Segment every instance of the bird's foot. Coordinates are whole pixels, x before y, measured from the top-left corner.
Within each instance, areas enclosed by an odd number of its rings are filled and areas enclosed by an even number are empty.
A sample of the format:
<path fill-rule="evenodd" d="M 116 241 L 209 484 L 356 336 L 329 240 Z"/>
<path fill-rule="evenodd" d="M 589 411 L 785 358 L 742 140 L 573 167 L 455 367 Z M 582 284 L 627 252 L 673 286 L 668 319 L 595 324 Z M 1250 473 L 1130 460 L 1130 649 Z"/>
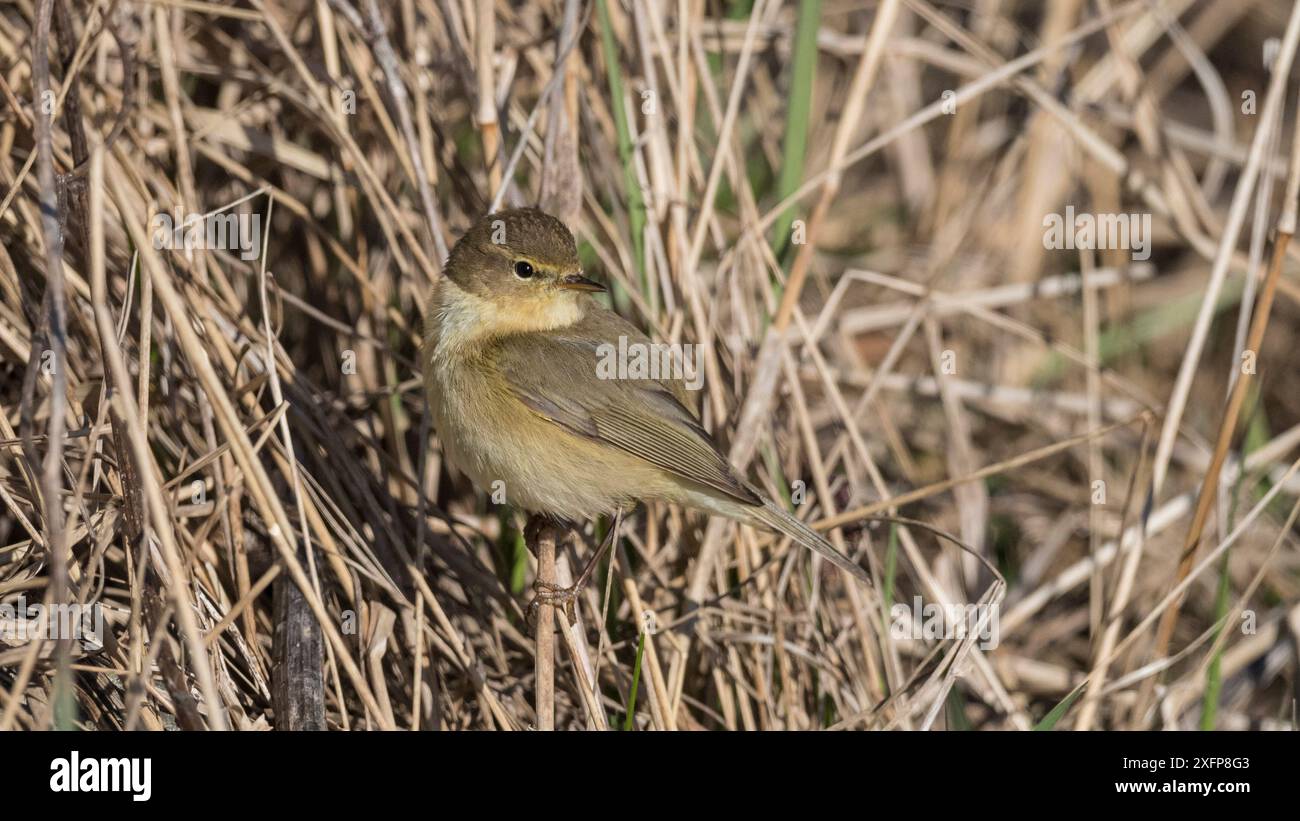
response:
<path fill-rule="evenodd" d="M 546 582 L 536 581 L 533 586 L 535 594 L 528 604 L 527 613 L 529 622 L 535 630 L 538 612 L 542 604 L 560 607 L 565 616 L 567 622 L 571 627 L 576 619 L 575 604 L 582 585 L 578 584 L 567 587 L 563 587 Z"/>
<path fill-rule="evenodd" d="M 542 604 L 561 607 L 570 628 L 576 623 L 576 613 L 575 606 L 578 595 L 584 588 L 591 578 L 601 557 L 608 552 L 616 539 L 622 520 L 622 509 L 616 509 L 613 521 L 600 546 L 587 563 L 575 583 L 567 587 L 563 587 L 541 580 L 535 581 L 533 587 L 535 594 L 530 601 L 526 612 L 529 625 L 535 630 L 538 610 Z M 525 538 L 530 546 L 536 544 L 541 528 L 548 524 L 540 517 L 535 516 L 530 518 L 525 530 Z"/>

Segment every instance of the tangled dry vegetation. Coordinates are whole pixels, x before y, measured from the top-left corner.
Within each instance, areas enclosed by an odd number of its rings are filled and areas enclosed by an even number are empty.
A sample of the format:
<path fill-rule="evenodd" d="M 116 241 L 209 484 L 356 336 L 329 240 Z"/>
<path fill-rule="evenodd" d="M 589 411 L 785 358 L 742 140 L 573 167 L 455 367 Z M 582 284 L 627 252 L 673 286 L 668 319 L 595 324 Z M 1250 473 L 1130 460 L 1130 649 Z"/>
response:
<path fill-rule="evenodd" d="M 1291 239 L 1300 11 L 1281 0 L 1062 0 L 1050 3 L 823 0 L 400 0 L 15 0 L 0 10 L 0 606 L 0 728 L 524 728 L 551 725 L 534 700 L 553 681 L 556 728 L 1294 728 L 1300 593 L 1295 528 L 1300 398 L 1293 356 L 1300 331 L 1300 258 Z M 615 307 L 660 340 L 704 346 L 703 420 L 735 464 L 872 570 L 876 589 L 864 589 L 787 542 L 657 505 L 636 511 L 581 600 L 576 627 L 560 622 L 553 668 L 538 656 L 523 610 L 536 571 L 515 514 L 443 467 L 416 373 L 419 316 L 450 242 L 493 204 L 542 204 L 574 227 L 588 273 L 615 283 Z M 1045 218 L 1078 213 L 1150 215 L 1149 249 L 1045 248 Z M 227 248 L 176 247 L 162 225 L 221 211 Z M 103 616 L 99 640 L 12 628 L 50 623 L 61 602 Z M 579 567 L 609 523 L 597 522 L 559 551 L 560 578 Z M 972 606 L 939 616 L 915 603 Z"/>

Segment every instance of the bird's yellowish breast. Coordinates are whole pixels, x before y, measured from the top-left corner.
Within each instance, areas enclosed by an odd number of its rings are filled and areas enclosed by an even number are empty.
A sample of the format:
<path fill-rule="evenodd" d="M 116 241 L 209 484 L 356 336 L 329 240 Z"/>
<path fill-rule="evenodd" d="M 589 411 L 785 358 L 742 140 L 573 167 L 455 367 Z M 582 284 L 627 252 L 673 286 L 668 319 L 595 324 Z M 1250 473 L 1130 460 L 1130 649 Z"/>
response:
<path fill-rule="evenodd" d="M 643 491 L 664 480 L 661 472 L 639 459 L 575 435 L 530 409 L 517 397 L 496 365 L 490 341 L 474 331 L 481 319 L 475 299 L 457 287 L 440 284 L 430 305 L 422 355 L 429 406 L 445 458 L 453 467 L 467 475 L 482 492 L 499 497 L 504 492 L 506 503 L 526 510 L 543 512 L 576 520 L 607 512 L 633 498 L 639 485 Z"/>

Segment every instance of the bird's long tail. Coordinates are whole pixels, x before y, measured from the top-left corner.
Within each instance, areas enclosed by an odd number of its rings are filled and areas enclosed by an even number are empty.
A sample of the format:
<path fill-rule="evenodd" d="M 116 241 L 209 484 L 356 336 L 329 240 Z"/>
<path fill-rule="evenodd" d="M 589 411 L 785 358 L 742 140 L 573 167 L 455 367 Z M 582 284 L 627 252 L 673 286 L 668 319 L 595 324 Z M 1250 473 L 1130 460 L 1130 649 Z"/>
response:
<path fill-rule="evenodd" d="M 858 565 L 838 550 L 822 536 L 765 498 L 763 507 L 750 508 L 751 516 L 764 526 L 787 536 L 797 543 L 823 556 L 837 567 L 852 575 L 868 587 L 872 587 L 872 582 L 868 574 Z"/>

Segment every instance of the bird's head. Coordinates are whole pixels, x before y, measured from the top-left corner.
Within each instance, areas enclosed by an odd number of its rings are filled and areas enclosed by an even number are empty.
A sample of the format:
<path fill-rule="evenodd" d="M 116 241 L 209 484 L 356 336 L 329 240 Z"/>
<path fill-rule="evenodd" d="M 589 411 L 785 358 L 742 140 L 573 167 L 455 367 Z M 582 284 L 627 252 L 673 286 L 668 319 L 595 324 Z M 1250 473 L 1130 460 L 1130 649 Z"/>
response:
<path fill-rule="evenodd" d="M 465 301 L 472 304 L 481 331 L 505 332 L 552 329 L 572 324 L 583 317 L 587 293 L 604 292 L 605 287 L 583 276 L 572 234 L 560 220 L 536 208 L 503 210 L 484 217 L 465 233 L 452 249 L 445 275 L 463 292 Z"/>

